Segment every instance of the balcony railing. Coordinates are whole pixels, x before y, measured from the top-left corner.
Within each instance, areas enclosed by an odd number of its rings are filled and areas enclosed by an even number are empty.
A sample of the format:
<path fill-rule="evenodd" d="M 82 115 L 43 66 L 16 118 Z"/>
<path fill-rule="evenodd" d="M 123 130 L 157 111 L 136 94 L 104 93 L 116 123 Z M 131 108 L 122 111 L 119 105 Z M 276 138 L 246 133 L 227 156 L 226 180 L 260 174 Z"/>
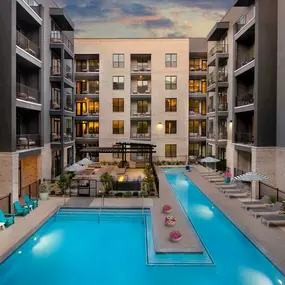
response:
<path fill-rule="evenodd" d="M 227 82 L 228 80 L 228 76 L 227 72 L 223 70 L 219 70 L 218 73 L 218 81 L 221 82 Z"/>
<path fill-rule="evenodd" d="M 34 43 L 18 31 L 16 31 L 16 45 L 30 54 L 35 57 L 39 59 L 40 59 L 40 48 Z"/>
<path fill-rule="evenodd" d="M 197 132 L 189 132 L 189 137 L 192 138 L 197 138 L 206 137 L 206 132 L 204 131 L 202 131 L 201 134 Z"/>
<path fill-rule="evenodd" d="M 252 48 L 247 52 L 243 55 L 242 55 L 240 60 L 237 60 L 237 68 L 239 68 L 254 60 L 255 58 L 255 49 L 254 47 Z"/>
<path fill-rule="evenodd" d="M 220 130 L 218 135 L 218 139 L 221 140 L 226 140 L 227 138 L 227 130 Z"/>
<path fill-rule="evenodd" d="M 50 37 L 51 44 L 52 43 L 62 43 L 69 48 L 72 52 L 73 54 L 74 50 L 74 47 L 72 43 L 68 39 L 61 31 L 52 31 Z"/>
<path fill-rule="evenodd" d="M 61 141 L 61 137 L 60 133 L 52 133 L 51 136 L 51 141 L 54 142 L 60 142 Z"/>
<path fill-rule="evenodd" d="M 202 67 L 199 65 L 189 65 L 189 70 L 192 71 L 207 71 L 207 68 L 203 67 Z"/>
<path fill-rule="evenodd" d="M 237 107 L 246 105 L 253 104 L 254 102 L 254 97 L 253 93 L 247 93 L 243 94 L 238 94 L 236 97 L 236 105 Z"/>
<path fill-rule="evenodd" d="M 213 72 L 209 74 L 208 85 L 209 86 L 215 83 L 216 81 L 216 77 L 214 72 Z"/>
<path fill-rule="evenodd" d="M 137 110 L 131 110 L 131 116 L 139 116 L 137 117 L 142 116 L 146 117 L 145 116 L 149 117 L 151 116 L 151 112 L 149 111 L 145 111 L 145 112 Z"/>
<path fill-rule="evenodd" d="M 189 93 L 201 93 L 206 94 L 206 89 L 198 88 L 189 88 Z"/>
<path fill-rule="evenodd" d="M 218 111 L 228 111 L 228 104 L 226 103 L 219 103 L 218 107 Z"/>
<path fill-rule="evenodd" d="M 204 116 L 207 114 L 200 112 L 195 108 L 189 108 L 189 115 L 192 116 Z"/>
<path fill-rule="evenodd" d="M 73 111 L 73 106 L 72 102 L 66 102 L 64 105 L 64 109 L 67 111 Z"/>
<path fill-rule="evenodd" d="M 239 18 L 237 22 L 236 22 L 234 26 L 235 26 L 236 32 L 240 31 L 241 29 L 255 17 L 255 6 L 252 7 L 252 8 Z"/>
<path fill-rule="evenodd" d="M 151 70 L 151 66 L 147 64 L 139 64 L 137 65 L 132 67 L 132 71 L 135 72 L 150 72 Z"/>
<path fill-rule="evenodd" d="M 61 106 L 60 105 L 60 100 L 50 100 L 50 109 L 56 110 L 60 110 Z"/>
<path fill-rule="evenodd" d="M 89 65 L 89 67 L 76 66 L 76 72 L 99 72 L 99 63 L 94 65 Z"/>
<path fill-rule="evenodd" d="M 236 143 L 239 143 L 252 145 L 254 142 L 254 137 L 252 133 L 246 133 L 236 132 L 235 137 Z"/>
<path fill-rule="evenodd" d="M 19 149 L 29 149 L 31 148 L 40 147 L 40 134 L 17 134 L 17 139 L 16 148 Z"/>
<path fill-rule="evenodd" d="M 51 76 L 61 76 L 61 66 L 51 66 L 50 73 Z"/>
<path fill-rule="evenodd" d="M 75 136 L 78 138 L 90 139 L 99 138 L 99 131 L 96 133 L 92 133 L 84 134 L 81 136 Z"/>
<path fill-rule="evenodd" d="M 71 81 L 73 81 L 72 78 L 72 70 L 70 66 L 66 65 L 65 68 L 65 77 Z"/>
<path fill-rule="evenodd" d="M 90 110 L 86 112 L 83 112 L 80 114 L 77 113 L 76 116 L 99 116 L 99 109 L 97 110 L 92 110 L 92 111 Z"/>
<path fill-rule="evenodd" d="M 141 88 L 137 87 L 137 89 L 132 90 L 132 94 L 151 94 L 151 90 L 147 87 L 145 88 Z"/>
<path fill-rule="evenodd" d="M 151 134 L 149 133 L 132 133 L 131 135 L 131 139 L 149 139 L 151 138 Z"/>
<path fill-rule="evenodd" d="M 208 58 L 209 58 L 218 53 L 228 53 L 228 45 L 226 44 L 219 44 L 217 45 L 210 50 L 208 54 Z"/>
<path fill-rule="evenodd" d="M 34 89 L 19 83 L 17 83 L 16 86 L 16 97 L 19 99 L 35 103 L 40 103 L 40 91 L 36 89 Z"/>
<path fill-rule="evenodd" d="M 39 15 L 37 16 L 41 16 L 40 14 L 40 10 L 39 3 L 35 0 L 24 0 L 24 2 L 25 2 Z"/>
<path fill-rule="evenodd" d="M 215 112 L 215 107 L 213 106 L 208 106 L 208 113 Z"/>
<path fill-rule="evenodd" d="M 69 142 L 74 140 L 73 135 L 73 134 L 69 132 L 65 132 L 64 135 L 64 142 Z"/>
<path fill-rule="evenodd" d="M 84 90 L 80 89 L 76 91 L 78 92 L 75 94 L 82 94 L 80 95 L 89 94 L 99 94 L 99 89 L 97 88 L 93 88 L 89 86 L 89 89 Z"/>
<path fill-rule="evenodd" d="M 214 140 L 215 138 L 215 134 L 211 131 L 212 132 L 208 132 L 207 137 L 209 139 L 210 139 Z"/>

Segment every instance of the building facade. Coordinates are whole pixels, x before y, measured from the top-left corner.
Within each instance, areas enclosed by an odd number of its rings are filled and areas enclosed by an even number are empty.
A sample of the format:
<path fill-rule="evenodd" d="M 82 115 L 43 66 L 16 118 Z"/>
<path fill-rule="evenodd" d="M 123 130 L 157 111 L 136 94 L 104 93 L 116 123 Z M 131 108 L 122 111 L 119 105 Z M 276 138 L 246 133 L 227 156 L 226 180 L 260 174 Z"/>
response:
<path fill-rule="evenodd" d="M 188 152 L 198 157 L 205 153 L 206 129 L 206 58 L 207 46 L 206 39 L 75 39 L 76 77 L 76 91 L 75 95 L 76 105 L 75 127 L 76 131 L 76 154 L 78 159 L 84 155 L 79 151 L 88 146 L 110 147 L 120 140 L 131 140 L 150 141 L 156 145 L 156 160 L 186 160 Z M 103 154 L 99 156 L 95 154 L 89 154 L 94 160 L 109 161 L 115 158 L 112 154 Z M 136 154 L 129 158 L 133 163 L 144 159 L 142 155 Z"/>
<path fill-rule="evenodd" d="M 49 179 L 54 175 L 55 161 L 55 153 L 61 153 L 59 166 L 61 171 L 67 164 L 72 163 L 73 156 L 68 159 L 66 147 L 72 146 L 73 139 L 65 140 L 64 133 L 67 128 L 65 118 L 74 117 L 73 109 L 66 110 L 67 100 L 73 107 L 73 74 L 72 70 L 73 64 L 73 24 L 63 9 L 58 8 L 54 1 L 50 0 L 46 1 L 4 0 L 1 4 L 0 17 L 6 25 L 1 25 L 0 29 L 1 39 L 0 54 L 2 68 L 0 72 L 2 79 L 0 84 L 1 88 L 1 99 L 0 110 L 2 117 L 0 129 L 0 159 L 1 163 L 0 178 L 0 196 L 11 193 L 13 202 L 31 191 L 36 191 L 40 181 L 44 178 Z M 60 120 L 60 141 L 54 142 L 52 134 L 54 130 L 53 118 L 57 116 Z M 56 112 L 51 108 L 55 85 L 59 91 L 60 103 Z M 71 98 L 67 98 L 65 88 L 71 89 Z M 68 63 L 71 69 L 67 70 Z"/>

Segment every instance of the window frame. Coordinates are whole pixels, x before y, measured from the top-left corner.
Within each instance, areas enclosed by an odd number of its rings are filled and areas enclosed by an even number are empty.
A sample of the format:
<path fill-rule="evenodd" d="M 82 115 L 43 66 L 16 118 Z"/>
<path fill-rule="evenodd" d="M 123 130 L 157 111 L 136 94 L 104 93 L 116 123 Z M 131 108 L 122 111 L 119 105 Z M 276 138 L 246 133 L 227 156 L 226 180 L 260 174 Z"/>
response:
<path fill-rule="evenodd" d="M 170 67 L 174 68 L 177 67 L 177 53 L 166 53 L 165 56 L 165 67 Z M 172 58 L 175 57 L 175 60 Z M 169 57 L 169 61 L 168 59 L 167 57 Z"/>
<path fill-rule="evenodd" d="M 165 101 L 165 112 L 177 112 L 177 98 L 166 98 Z M 175 101 L 175 106 L 172 106 L 172 101 Z"/>
<path fill-rule="evenodd" d="M 124 68 L 125 56 L 123 53 L 114 53 L 112 56 L 113 68 Z M 120 60 L 120 56 L 124 57 L 122 58 L 124 59 Z M 117 60 L 114 58 L 117 57 Z"/>
<path fill-rule="evenodd" d="M 124 134 L 124 120 L 113 120 L 112 123 L 112 128 L 113 134 Z M 113 125 L 117 123 L 118 125 L 117 127 Z M 119 125 L 122 124 L 122 126 Z"/>
<path fill-rule="evenodd" d="M 165 134 L 177 134 L 177 120 L 166 120 L 165 123 Z M 172 125 L 173 123 L 173 127 Z"/>
<path fill-rule="evenodd" d="M 165 78 L 165 90 L 177 90 L 177 76 L 175 75 L 166 75 Z M 169 81 L 167 81 L 167 78 L 169 78 Z M 172 82 L 173 81 L 175 82 Z"/>
<path fill-rule="evenodd" d="M 113 76 L 113 90 L 124 90 L 125 77 L 123 76 Z M 120 79 L 123 79 L 122 83 L 121 81 L 120 83 Z M 118 79 L 117 80 L 117 81 L 114 80 Z"/>
<path fill-rule="evenodd" d="M 113 108 L 113 112 L 124 112 L 124 98 L 113 98 L 112 100 Z M 122 102 L 122 106 L 121 104 Z M 116 103 L 118 104 L 115 104 Z M 121 107 L 123 108 L 120 108 Z"/>
<path fill-rule="evenodd" d="M 177 144 L 165 144 L 165 158 L 177 158 Z M 169 151 L 168 153 L 167 147 L 169 147 Z"/>

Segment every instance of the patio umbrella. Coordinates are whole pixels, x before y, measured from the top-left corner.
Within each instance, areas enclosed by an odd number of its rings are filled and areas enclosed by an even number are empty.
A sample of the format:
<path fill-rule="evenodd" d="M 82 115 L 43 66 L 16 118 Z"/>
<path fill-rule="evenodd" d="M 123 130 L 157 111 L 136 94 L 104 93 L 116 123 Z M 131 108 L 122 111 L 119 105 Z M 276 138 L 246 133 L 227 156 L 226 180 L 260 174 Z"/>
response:
<path fill-rule="evenodd" d="M 84 167 L 77 163 L 74 164 L 70 166 L 65 169 L 66 172 L 78 172 L 84 170 Z"/>
<path fill-rule="evenodd" d="M 89 165 L 93 163 L 90 159 L 86 158 L 83 158 L 83 159 L 77 162 L 77 164 L 87 166 L 85 165 Z"/>
<path fill-rule="evenodd" d="M 250 182 L 261 181 L 268 180 L 268 177 L 262 174 L 261 174 L 254 172 L 247 172 L 247 173 L 237 176 L 233 178 L 235 181 Z M 252 190 L 251 192 L 251 201 L 252 199 Z"/>
<path fill-rule="evenodd" d="M 200 160 L 202 163 L 206 163 L 206 167 L 208 163 L 215 163 L 215 170 L 216 168 L 216 163 L 219 162 L 220 162 L 220 160 L 212 157 L 208 157 L 204 158 Z"/>

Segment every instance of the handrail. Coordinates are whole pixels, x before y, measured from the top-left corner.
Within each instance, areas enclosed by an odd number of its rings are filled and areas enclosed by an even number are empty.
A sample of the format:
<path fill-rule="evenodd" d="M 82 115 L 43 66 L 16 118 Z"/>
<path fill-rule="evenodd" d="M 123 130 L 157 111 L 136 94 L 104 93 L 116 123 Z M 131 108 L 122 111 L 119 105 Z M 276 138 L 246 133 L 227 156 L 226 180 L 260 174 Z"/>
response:
<path fill-rule="evenodd" d="M 102 197 L 99 211 L 98 216 L 98 223 L 100 223 L 100 218 L 102 207 L 104 207 L 104 194 L 102 194 Z"/>

